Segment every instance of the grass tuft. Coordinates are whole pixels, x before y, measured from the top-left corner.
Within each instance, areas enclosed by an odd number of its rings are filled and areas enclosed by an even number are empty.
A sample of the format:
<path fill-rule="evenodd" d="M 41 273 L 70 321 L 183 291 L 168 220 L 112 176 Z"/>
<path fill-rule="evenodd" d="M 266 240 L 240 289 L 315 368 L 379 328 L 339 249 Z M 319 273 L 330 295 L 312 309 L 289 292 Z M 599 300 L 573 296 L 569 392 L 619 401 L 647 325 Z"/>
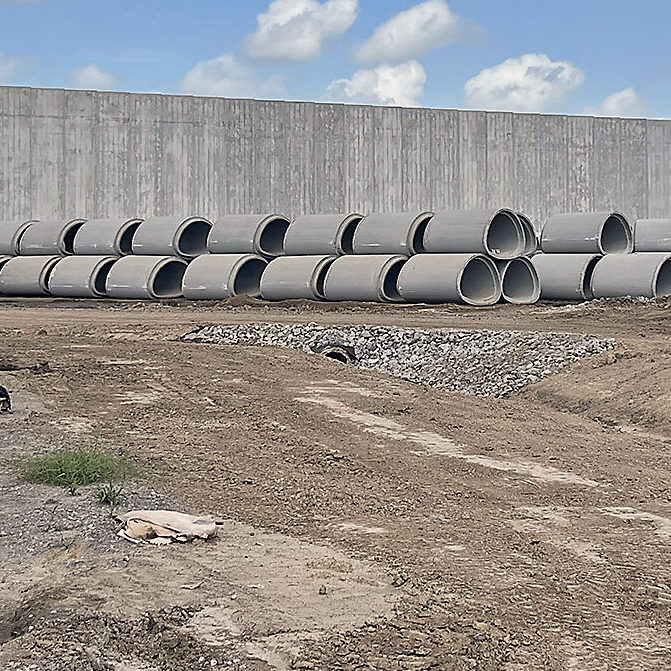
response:
<path fill-rule="evenodd" d="M 124 494 L 124 489 L 122 485 L 116 485 L 112 482 L 107 482 L 96 487 L 94 494 L 99 503 L 109 505 L 112 507 L 116 507 L 119 503 Z"/>
<path fill-rule="evenodd" d="M 29 482 L 53 485 L 65 487 L 73 494 L 81 487 L 93 483 L 111 483 L 124 477 L 130 470 L 130 464 L 122 457 L 107 453 L 95 446 L 81 446 L 73 449 L 61 450 L 45 455 L 27 457 L 19 462 L 19 469 L 22 479 Z"/>

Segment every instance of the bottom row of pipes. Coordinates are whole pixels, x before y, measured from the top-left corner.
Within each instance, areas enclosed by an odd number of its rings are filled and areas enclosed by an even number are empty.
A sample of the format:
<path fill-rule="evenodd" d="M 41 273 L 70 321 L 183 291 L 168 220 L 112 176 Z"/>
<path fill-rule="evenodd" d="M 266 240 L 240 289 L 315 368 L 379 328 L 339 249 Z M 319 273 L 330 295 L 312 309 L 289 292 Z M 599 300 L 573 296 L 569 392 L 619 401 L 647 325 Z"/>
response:
<path fill-rule="evenodd" d="M 588 300 L 592 298 L 630 296 L 657 297 L 671 294 L 671 254 L 647 252 L 604 256 L 592 254 L 540 254 L 508 260 L 497 260 L 482 254 L 418 254 L 409 258 L 399 255 L 324 256 L 283 256 L 270 260 L 251 254 L 203 254 L 190 262 L 171 256 L 40 256 L 0 257 L 0 295 L 22 297 L 45 296 L 85 298 L 154 299 L 178 298 L 215 300 L 239 296 L 261 297 L 271 301 L 294 299 L 341 301 L 452 303 L 485 306 L 502 301 L 519 304 L 535 303 L 540 298 L 550 300 Z"/>

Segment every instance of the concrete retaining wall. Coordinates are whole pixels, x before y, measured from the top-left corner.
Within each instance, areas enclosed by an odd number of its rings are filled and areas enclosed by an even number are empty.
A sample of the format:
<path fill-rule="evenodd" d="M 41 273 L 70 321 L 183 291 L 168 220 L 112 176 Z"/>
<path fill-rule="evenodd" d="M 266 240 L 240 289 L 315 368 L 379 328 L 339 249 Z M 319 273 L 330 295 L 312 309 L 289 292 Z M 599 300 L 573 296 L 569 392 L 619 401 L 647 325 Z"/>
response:
<path fill-rule="evenodd" d="M 315 103 L 278 102 L 158 95 L 0 87 L 0 219 L 157 216 L 198 214 L 212 218 L 221 213 L 280 212 L 290 216 L 311 212 L 429 210 L 505 206 L 520 209 L 541 223 L 550 215 L 560 211 L 617 209 L 629 217 L 668 217 L 671 213 L 671 121 L 636 120 L 425 109 L 407 109 Z"/>

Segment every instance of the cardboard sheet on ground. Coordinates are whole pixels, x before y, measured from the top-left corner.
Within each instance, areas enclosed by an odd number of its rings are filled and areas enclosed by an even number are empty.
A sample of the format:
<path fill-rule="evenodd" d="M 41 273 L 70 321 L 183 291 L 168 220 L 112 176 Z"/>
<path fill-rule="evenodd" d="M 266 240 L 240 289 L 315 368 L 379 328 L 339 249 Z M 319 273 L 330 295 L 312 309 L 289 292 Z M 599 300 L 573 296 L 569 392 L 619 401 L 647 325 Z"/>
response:
<path fill-rule="evenodd" d="M 117 517 L 123 526 L 117 534 L 121 537 L 136 543 L 168 544 L 172 542 L 189 542 L 197 538 L 206 539 L 216 536 L 217 530 L 215 521 L 209 518 L 199 517 L 177 512 L 165 510 L 139 510 L 126 513 Z"/>

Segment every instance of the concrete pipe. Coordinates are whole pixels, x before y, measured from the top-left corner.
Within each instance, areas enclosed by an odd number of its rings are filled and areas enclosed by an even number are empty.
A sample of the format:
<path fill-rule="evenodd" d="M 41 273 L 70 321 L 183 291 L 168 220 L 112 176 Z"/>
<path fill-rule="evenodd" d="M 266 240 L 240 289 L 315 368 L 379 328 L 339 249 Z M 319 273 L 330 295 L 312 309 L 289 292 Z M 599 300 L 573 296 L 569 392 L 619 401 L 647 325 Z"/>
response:
<path fill-rule="evenodd" d="M 19 255 L 20 240 L 28 228 L 33 224 L 37 223 L 36 219 L 23 222 L 10 222 L 8 221 L 0 222 L 0 254 L 5 255 L 14 256 Z"/>
<path fill-rule="evenodd" d="M 207 240 L 213 223 L 201 217 L 189 217 L 185 219 L 170 217 L 154 217 L 144 220 L 137 228 L 132 239 L 132 253 L 138 255 L 168 255 L 177 256 L 187 260 L 192 259 L 207 252 Z"/>
<path fill-rule="evenodd" d="M 261 279 L 268 262 L 262 257 L 250 254 L 209 254 L 200 256 L 191 263 L 184 275 L 182 284 L 184 297 L 188 299 L 208 299 L 212 300 L 223 299 L 241 295 L 255 297 L 260 295 L 260 285 Z"/>
<path fill-rule="evenodd" d="M 268 258 L 273 258 L 284 254 L 284 242 L 290 223 L 286 217 L 278 214 L 259 215 L 254 213 L 247 215 L 227 215 L 219 217 L 215 222 L 208 240 L 208 248 L 211 253 L 218 254 L 239 254 L 246 253 L 259 255 Z"/>
<path fill-rule="evenodd" d="M 477 306 L 487 306 L 498 302 L 501 296 L 501 284 L 499 274 L 493 261 L 482 254 L 420 254 L 409 259 L 400 272 L 398 280 L 398 290 L 403 299 L 409 302 L 442 303 L 459 303 Z"/>
<path fill-rule="evenodd" d="M 361 220 L 356 229 L 353 240 L 353 253 L 362 255 L 399 254 L 408 256 L 424 252 L 424 233 L 433 215 L 431 211 L 426 212 L 378 213 L 369 214 Z"/>
<path fill-rule="evenodd" d="M 95 298 L 106 296 L 106 280 L 113 265 L 119 258 L 115 256 L 70 256 L 61 259 L 52 270 L 48 282 L 48 290 L 51 295 L 62 297 Z"/>
<path fill-rule="evenodd" d="M 94 219 L 86 221 L 78 230 L 74 239 L 74 254 L 79 255 L 106 255 L 123 256 L 132 254 L 132 244 L 135 233 L 143 220 L 137 218 L 124 220 L 104 219 Z"/>
<path fill-rule="evenodd" d="M 302 299 L 321 300 L 325 299 L 324 287 L 326 275 L 331 265 L 337 257 L 332 255 L 322 256 L 308 255 L 310 256 L 286 256 L 275 259 L 270 262 L 262 277 L 260 288 L 262 297 L 266 300 Z"/>
<path fill-rule="evenodd" d="M 538 275 L 541 290 L 540 299 L 545 300 L 556 300 L 583 301 L 592 299 L 591 280 L 594 268 L 601 257 L 597 254 L 546 254 L 540 253 L 533 256 L 530 260 Z"/>
<path fill-rule="evenodd" d="M 0 256 L 0 269 L 12 258 L 14 258 L 11 256 Z"/>
<path fill-rule="evenodd" d="M 287 256 L 308 255 L 341 255 L 353 253 L 353 241 L 356 230 L 363 217 L 359 214 L 312 214 L 298 217 L 291 223 L 287 231 L 284 242 L 284 251 Z"/>
<path fill-rule="evenodd" d="M 510 259 L 523 255 L 525 248 L 525 237 L 521 222 L 516 213 L 508 209 L 496 210 L 460 210 L 437 212 L 427 226 L 424 236 L 425 252 L 449 254 L 485 254 L 497 259 Z"/>
<path fill-rule="evenodd" d="M 106 291 L 109 297 L 127 299 L 152 299 L 175 298 L 182 296 L 182 280 L 188 264 L 181 259 L 171 256 L 134 256 L 130 255 L 118 259 L 109 272 L 106 282 Z"/>
<path fill-rule="evenodd" d="M 658 252 L 671 251 L 671 219 L 640 219 L 635 222 L 634 229 L 634 252 Z"/>
<path fill-rule="evenodd" d="M 54 268 L 62 257 L 56 256 L 18 256 L 12 258 L 4 264 L 0 270 L 0 295 L 27 297 L 49 296 L 48 286 L 49 278 Z"/>
<path fill-rule="evenodd" d="M 613 255 L 605 256 L 597 262 L 592 274 L 591 281 L 592 294 L 596 298 L 621 297 L 628 296 L 654 298 L 671 295 L 671 253 L 665 252 L 649 252 L 626 255 Z"/>
<path fill-rule="evenodd" d="M 626 219 L 622 214 L 615 212 L 597 212 L 595 213 L 564 213 L 555 215 L 549 219 L 545 225 L 541 234 L 541 250 L 547 254 L 573 253 L 612 254 L 630 254 L 633 248 L 632 231 Z"/>
<path fill-rule="evenodd" d="M 324 282 L 324 297 L 330 301 L 363 301 L 386 302 L 402 302 L 404 298 L 398 293 L 397 280 L 400 272 L 407 260 L 407 256 L 399 255 L 366 255 L 362 256 L 340 256 L 329 267 Z"/>
<path fill-rule="evenodd" d="M 519 257 L 509 261 L 499 260 L 495 261 L 501 280 L 502 300 L 512 304 L 534 304 L 540 299 L 540 283 L 537 271 L 531 262 L 527 257 Z"/>
<path fill-rule="evenodd" d="M 69 255 L 74 254 L 74 237 L 86 220 L 82 219 L 73 219 L 66 221 L 40 221 L 29 226 L 22 235 L 19 244 L 19 254 L 24 256 L 45 255 Z"/>
<path fill-rule="evenodd" d="M 517 216 L 521 226 L 524 237 L 525 245 L 523 255 L 530 255 L 536 252 L 539 246 L 539 240 L 535 229 L 530 219 L 522 213 L 516 212 Z"/>

